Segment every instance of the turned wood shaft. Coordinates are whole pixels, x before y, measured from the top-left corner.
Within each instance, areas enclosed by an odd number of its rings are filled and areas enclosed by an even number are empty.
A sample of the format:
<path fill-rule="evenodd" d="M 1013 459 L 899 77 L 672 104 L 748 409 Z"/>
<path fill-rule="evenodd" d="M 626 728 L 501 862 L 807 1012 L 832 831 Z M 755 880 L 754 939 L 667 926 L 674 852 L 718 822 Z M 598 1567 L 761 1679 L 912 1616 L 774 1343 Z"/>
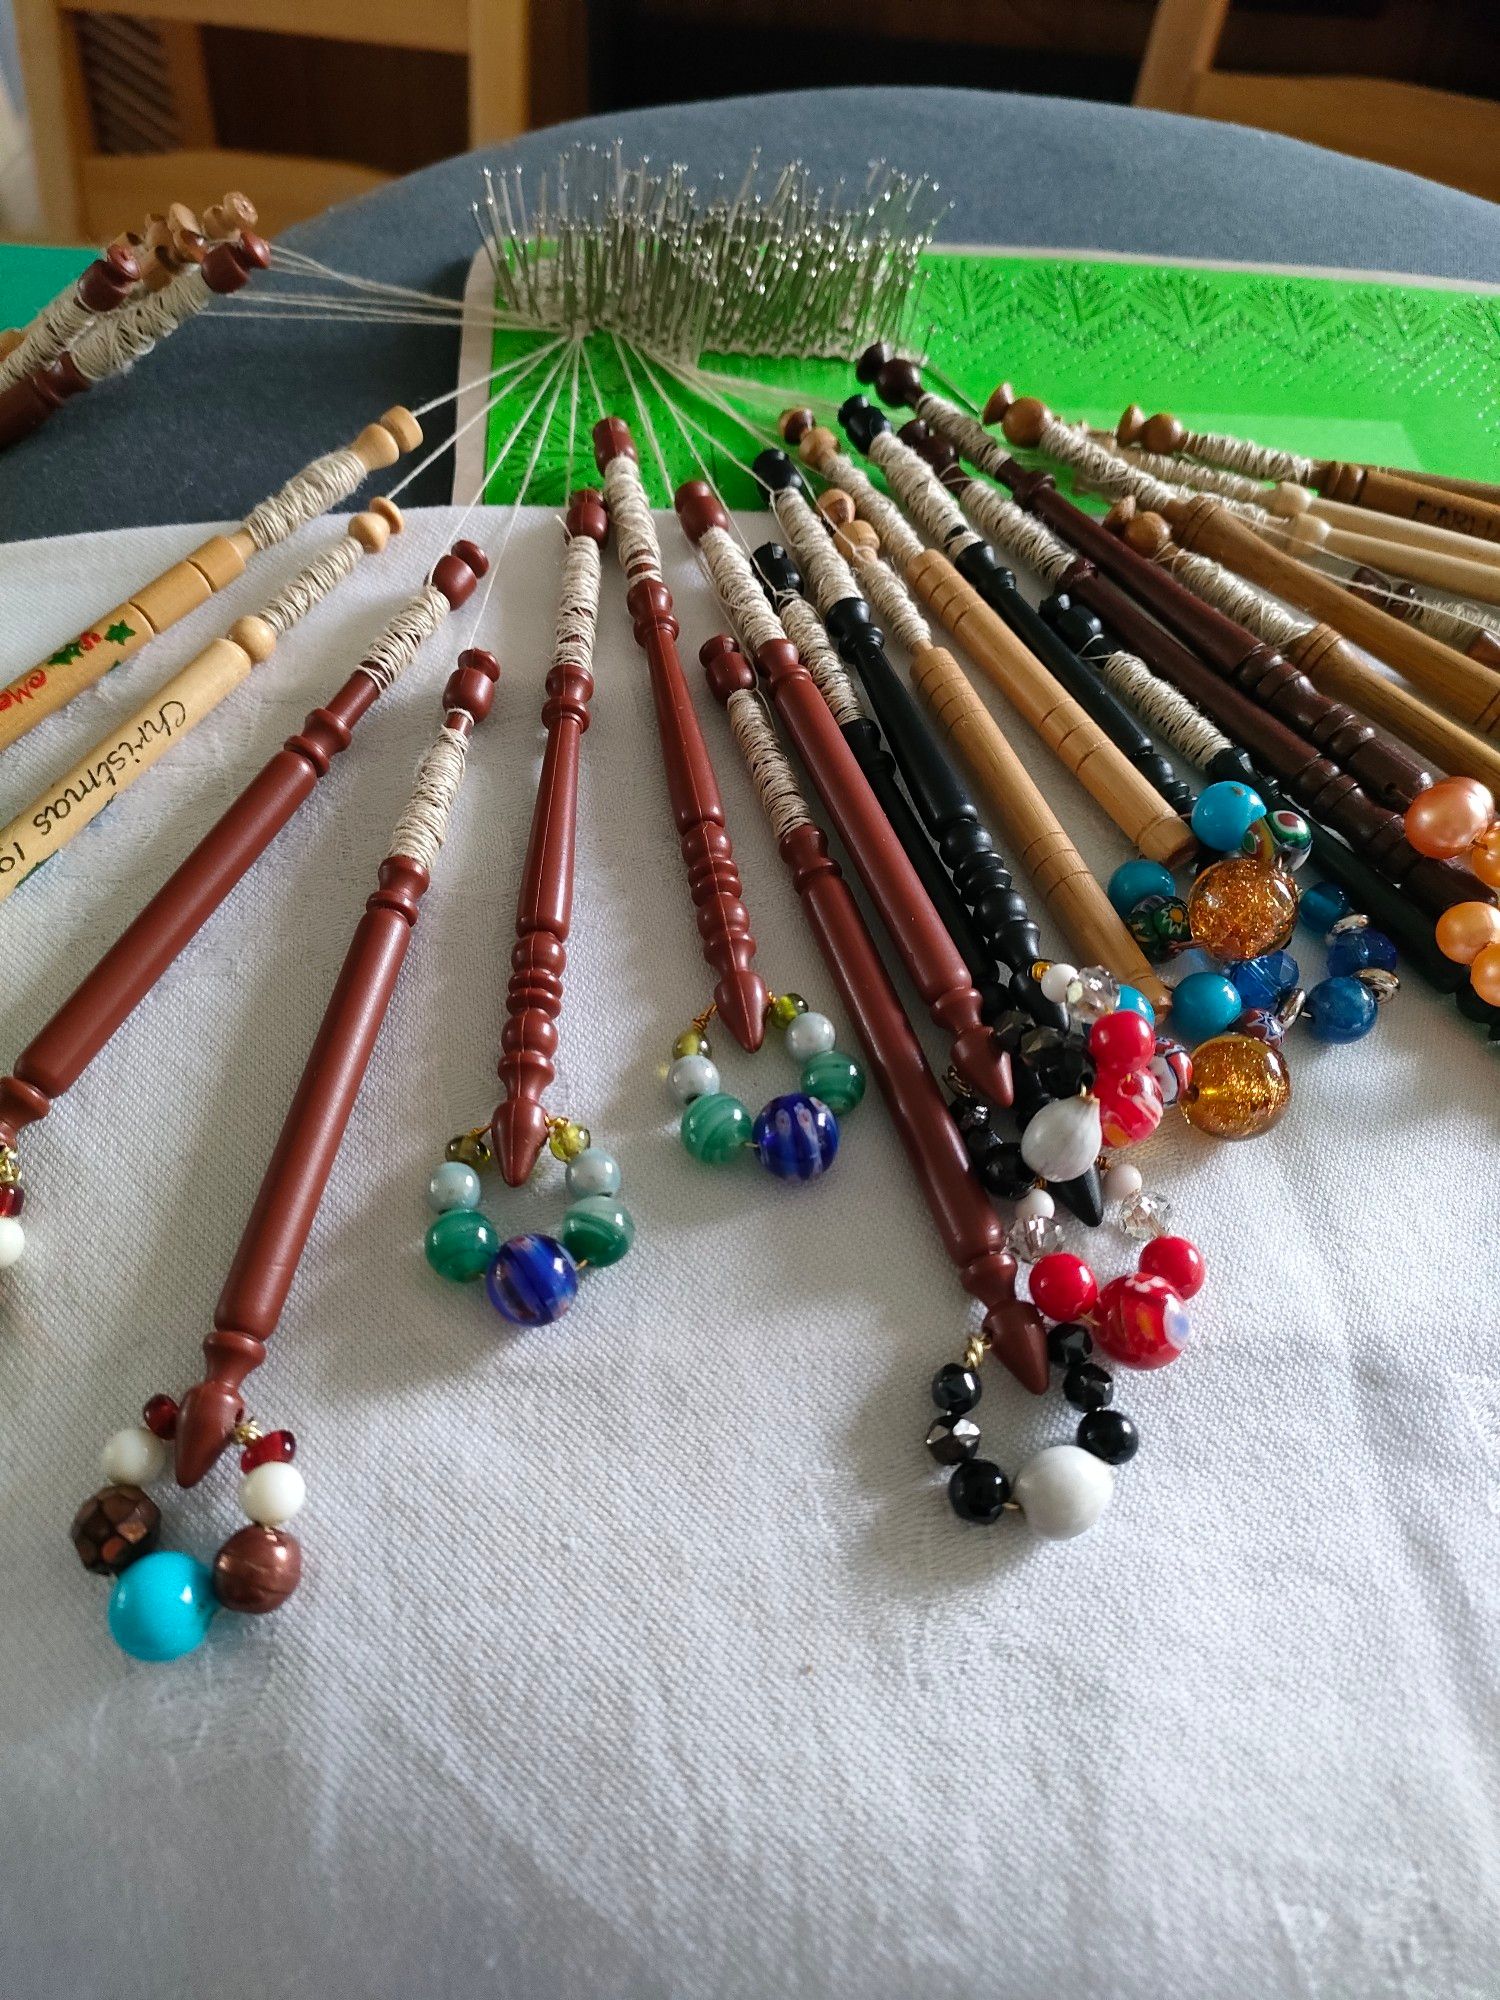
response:
<path fill-rule="evenodd" d="M 1365 510 L 1409 518 L 1492 542 L 1500 542 L 1500 503 L 1475 494 L 1433 487 L 1407 476 L 1373 467 L 1351 467 L 1332 463 L 1319 467 L 1315 482 L 1319 492 L 1330 498 L 1349 501 Z M 1357 475 L 1352 492 L 1346 476 L 1351 471 Z"/>

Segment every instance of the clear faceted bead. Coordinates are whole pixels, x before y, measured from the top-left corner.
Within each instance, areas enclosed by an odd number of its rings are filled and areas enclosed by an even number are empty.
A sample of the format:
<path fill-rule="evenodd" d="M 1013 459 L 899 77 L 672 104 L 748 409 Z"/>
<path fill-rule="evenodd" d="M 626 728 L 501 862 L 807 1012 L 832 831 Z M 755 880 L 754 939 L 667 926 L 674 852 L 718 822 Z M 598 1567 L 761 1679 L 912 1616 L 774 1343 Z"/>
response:
<path fill-rule="evenodd" d="M 1027 1216 L 1013 1224 L 1006 1237 L 1007 1249 L 1022 1262 L 1031 1263 L 1060 1249 L 1064 1240 L 1063 1231 L 1055 1217 Z"/>
<path fill-rule="evenodd" d="M 1076 1022 L 1090 1023 L 1117 1009 L 1120 998 L 1120 984 L 1113 974 L 1100 966 L 1082 968 L 1067 987 L 1066 1003 Z"/>
<path fill-rule="evenodd" d="M 1132 1239 L 1146 1241 L 1167 1230 L 1171 1214 L 1171 1204 L 1161 1195 L 1142 1189 L 1122 1203 L 1120 1214 L 1120 1225 Z"/>

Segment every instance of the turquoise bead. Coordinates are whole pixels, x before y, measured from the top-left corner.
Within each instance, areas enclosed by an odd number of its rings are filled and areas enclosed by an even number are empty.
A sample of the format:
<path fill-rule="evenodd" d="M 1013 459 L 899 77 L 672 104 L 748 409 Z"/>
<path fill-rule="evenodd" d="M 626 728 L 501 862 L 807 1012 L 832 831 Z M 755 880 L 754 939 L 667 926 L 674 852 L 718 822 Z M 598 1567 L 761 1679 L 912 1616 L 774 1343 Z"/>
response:
<path fill-rule="evenodd" d="M 575 1261 L 597 1267 L 609 1266 L 623 1258 L 632 1247 L 636 1225 L 630 1212 L 611 1195 L 595 1195 L 579 1199 L 567 1209 L 562 1223 L 561 1240 Z"/>
<path fill-rule="evenodd" d="M 720 1092 L 697 1098 L 686 1107 L 681 1120 L 680 1132 L 683 1143 L 692 1156 L 708 1164 L 723 1164 L 734 1158 L 751 1141 L 754 1121 L 748 1107 L 732 1095 Z"/>
<path fill-rule="evenodd" d="M 1171 1020 L 1174 1035 L 1190 1047 L 1225 1031 L 1237 1020 L 1244 1006 L 1244 999 L 1233 983 L 1222 974 L 1204 971 L 1192 974 L 1178 984 L 1174 990 Z"/>
<path fill-rule="evenodd" d="M 1237 781 L 1220 781 L 1209 786 L 1198 796 L 1191 817 L 1192 831 L 1205 846 L 1223 853 L 1237 853 L 1249 828 L 1266 815 L 1266 806 L 1259 794 L 1250 787 Z"/>
<path fill-rule="evenodd" d="M 424 1246 L 427 1261 L 438 1275 L 456 1282 L 473 1281 L 482 1276 L 501 1248 L 502 1240 L 497 1229 L 486 1217 L 473 1209 L 455 1207 L 438 1216 L 427 1229 Z"/>
<path fill-rule="evenodd" d="M 117 1578 L 110 1597 L 107 1616 L 111 1637 L 128 1656 L 156 1664 L 181 1658 L 202 1643 L 219 1606 L 208 1566 L 180 1551 L 157 1551 L 135 1562 Z"/>
<path fill-rule="evenodd" d="M 1174 898 L 1177 893 L 1173 875 L 1161 864 L 1142 857 L 1124 863 L 1113 872 L 1107 886 L 1107 895 L 1116 912 L 1123 917 L 1128 915 L 1137 903 L 1150 896 Z"/>
<path fill-rule="evenodd" d="M 1326 937 L 1334 924 L 1352 912 L 1352 902 L 1341 886 L 1331 882 L 1317 882 L 1302 892 L 1298 909 L 1299 919 L 1315 933 Z"/>
<path fill-rule="evenodd" d="M 803 1064 L 800 1080 L 802 1090 L 826 1104 L 835 1114 L 842 1115 L 861 1103 L 866 1087 L 865 1073 L 860 1063 L 835 1048 L 812 1056 Z"/>
<path fill-rule="evenodd" d="M 1138 989 L 1131 985 L 1122 983 L 1119 988 L 1118 1010 L 1132 1011 L 1140 1015 L 1149 1023 L 1154 1024 L 1156 1016 L 1154 1007 Z"/>

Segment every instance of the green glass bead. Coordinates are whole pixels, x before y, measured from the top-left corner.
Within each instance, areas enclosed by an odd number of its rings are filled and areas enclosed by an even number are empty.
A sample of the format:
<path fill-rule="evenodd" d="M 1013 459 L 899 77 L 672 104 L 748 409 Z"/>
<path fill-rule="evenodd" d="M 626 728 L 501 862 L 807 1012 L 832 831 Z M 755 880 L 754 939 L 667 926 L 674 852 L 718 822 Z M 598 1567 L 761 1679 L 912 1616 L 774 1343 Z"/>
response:
<path fill-rule="evenodd" d="M 865 1092 L 866 1078 L 861 1064 L 835 1048 L 810 1057 L 801 1070 L 801 1089 L 825 1103 L 836 1114 L 842 1115 L 859 1104 Z"/>
<path fill-rule="evenodd" d="M 769 1019 L 775 1026 L 784 1029 L 799 1015 L 807 1011 L 809 1005 L 801 995 L 789 991 L 772 999 L 769 1008 Z"/>
<path fill-rule="evenodd" d="M 613 1196 L 597 1195 L 582 1198 L 570 1205 L 563 1218 L 561 1236 L 564 1246 L 578 1263 L 601 1267 L 616 1263 L 627 1254 L 634 1240 L 635 1224 L 631 1213 Z"/>
<path fill-rule="evenodd" d="M 734 1158 L 752 1139 L 753 1116 L 744 1103 L 729 1094 L 720 1092 L 698 1097 L 686 1107 L 681 1120 L 680 1133 L 685 1147 L 695 1158 L 710 1164 L 723 1164 Z"/>
<path fill-rule="evenodd" d="M 473 1209 L 453 1209 L 437 1216 L 427 1229 L 424 1246 L 428 1263 L 442 1277 L 459 1282 L 474 1281 L 483 1275 L 502 1247 L 501 1234 L 484 1215 Z"/>

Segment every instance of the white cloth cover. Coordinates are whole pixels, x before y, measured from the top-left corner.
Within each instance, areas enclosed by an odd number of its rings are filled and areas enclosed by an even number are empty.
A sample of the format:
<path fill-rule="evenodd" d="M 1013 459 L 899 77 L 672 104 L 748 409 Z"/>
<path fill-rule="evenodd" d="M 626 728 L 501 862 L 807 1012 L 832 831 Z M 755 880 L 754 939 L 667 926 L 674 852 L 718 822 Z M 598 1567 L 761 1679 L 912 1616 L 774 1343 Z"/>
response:
<path fill-rule="evenodd" d="M 1496 1992 L 1500 1374 L 1496 1374 L 1496 1051 L 1413 978 L 1363 1045 L 1291 1044 L 1297 1101 L 1268 1139 L 1217 1146 L 1172 1119 L 1141 1162 L 1210 1265 L 1184 1360 L 1118 1387 L 1145 1440 L 1098 1529 L 1066 1546 L 957 1523 L 926 1460 L 927 1382 L 972 1321 L 873 1093 L 851 1118 L 835 1173 L 809 1190 L 699 1165 L 678 1144 L 662 1070 L 671 1039 L 709 994 L 659 768 L 647 675 L 607 561 L 556 1102 L 620 1156 L 639 1240 L 552 1329 L 520 1335 L 424 1265 L 425 1181 L 449 1134 L 488 1115 L 559 569 L 556 519 L 530 512 L 514 534 L 481 630 L 504 672 L 404 975 L 252 1411 L 299 1434 L 306 1582 L 272 1619 L 219 1618 L 201 1652 L 169 1668 L 132 1664 L 106 1638 L 107 1584 L 82 1572 L 67 1537 L 104 1439 L 154 1391 L 184 1386 L 282 1116 L 471 615 L 457 619 L 361 727 L 352 752 L 47 1122 L 26 1136 L 28 1256 L 0 1280 L 0 1409 L 6 1572 L 0 1643 L 0 1991 L 7 2000 L 582 2000 L 844 1999 L 1479 2000 Z M 417 515 L 217 714 L 0 910 L 4 1066 L 267 755 L 341 676 L 457 526 L 450 510 Z M 767 977 L 843 1019 L 695 659 L 719 619 L 670 518 L 661 539 Z M 0 549 L 6 679 L 202 537 L 189 526 Z M 3 757 L 6 815 L 333 532 L 317 524 Z M 1058 1395 L 1034 1404 L 995 1370 L 978 1413 L 1003 1464 L 1073 1428 Z M 228 1464 L 189 1497 L 164 1489 L 169 1542 L 207 1554 L 239 1522 Z M 1124 858 L 1115 833 L 1017 722 L 1013 736 L 1102 873 Z M 718 1035 L 725 1085 L 755 1105 L 794 1081 L 780 1048 L 749 1060 Z M 487 1203 L 509 1232 L 561 1220 L 557 1177 Z M 1134 1262 L 1125 1238 L 1069 1232 L 1109 1277 Z"/>

